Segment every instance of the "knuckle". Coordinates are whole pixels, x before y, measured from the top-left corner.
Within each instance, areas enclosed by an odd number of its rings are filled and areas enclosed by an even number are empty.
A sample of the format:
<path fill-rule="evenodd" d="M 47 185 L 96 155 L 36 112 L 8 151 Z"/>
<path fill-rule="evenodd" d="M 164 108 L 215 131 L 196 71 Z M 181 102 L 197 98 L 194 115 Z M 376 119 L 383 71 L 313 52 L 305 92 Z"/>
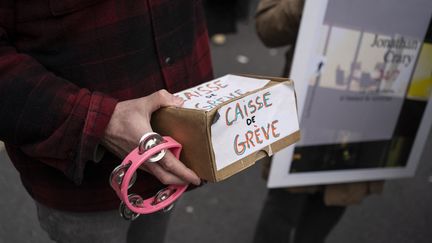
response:
<path fill-rule="evenodd" d="M 162 89 L 158 91 L 157 94 L 161 97 L 167 97 L 169 93 L 168 92 L 166 89 Z"/>
<path fill-rule="evenodd" d="M 172 171 L 174 167 L 175 166 L 173 161 L 171 160 L 165 160 L 161 163 L 163 167 L 163 168 L 168 171 Z"/>

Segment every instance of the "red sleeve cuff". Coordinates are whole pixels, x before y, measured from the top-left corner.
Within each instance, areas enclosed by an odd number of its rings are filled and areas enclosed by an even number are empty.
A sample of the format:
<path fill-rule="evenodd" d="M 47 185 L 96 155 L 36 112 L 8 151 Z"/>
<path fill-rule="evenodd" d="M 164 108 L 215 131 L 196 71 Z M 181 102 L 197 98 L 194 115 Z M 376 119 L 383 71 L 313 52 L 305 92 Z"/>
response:
<path fill-rule="evenodd" d="M 96 147 L 100 143 L 103 136 L 106 128 L 110 120 L 115 108 L 117 104 L 117 100 L 111 97 L 105 95 L 101 93 L 96 92 L 92 94 L 90 102 L 89 109 L 86 119 L 83 131 L 83 136 L 85 136 L 89 139 L 86 140 L 89 146 L 87 147 L 93 148 L 92 151 L 93 152 Z M 93 153 L 91 155 L 90 159 L 93 157 Z"/>
<path fill-rule="evenodd" d="M 73 170 L 73 178 L 76 184 L 82 183 L 84 167 L 86 162 L 98 160 L 94 157 L 98 152 L 99 145 L 116 106 L 117 100 L 98 92 L 93 92 L 91 95 L 90 102 L 84 125 L 81 138 L 79 142 L 79 147 L 75 159 L 75 167 Z"/>

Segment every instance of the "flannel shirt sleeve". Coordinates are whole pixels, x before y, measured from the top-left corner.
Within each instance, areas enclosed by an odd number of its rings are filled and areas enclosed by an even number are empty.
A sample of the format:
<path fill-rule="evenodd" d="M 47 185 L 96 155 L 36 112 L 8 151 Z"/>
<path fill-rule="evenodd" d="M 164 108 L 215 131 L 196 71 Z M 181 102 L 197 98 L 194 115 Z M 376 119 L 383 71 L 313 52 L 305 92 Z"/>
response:
<path fill-rule="evenodd" d="M 6 0 L 0 0 L 0 140 L 19 149 L 28 156 L 38 160 L 61 171 L 76 183 L 81 184 L 85 163 L 93 160 L 95 153 L 117 103 L 116 99 L 98 92 L 91 92 L 86 89 L 78 87 L 70 82 L 51 73 L 36 60 L 30 56 L 17 51 L 12 44 L 13 29 L 14 23 L 13 1 Z"/>

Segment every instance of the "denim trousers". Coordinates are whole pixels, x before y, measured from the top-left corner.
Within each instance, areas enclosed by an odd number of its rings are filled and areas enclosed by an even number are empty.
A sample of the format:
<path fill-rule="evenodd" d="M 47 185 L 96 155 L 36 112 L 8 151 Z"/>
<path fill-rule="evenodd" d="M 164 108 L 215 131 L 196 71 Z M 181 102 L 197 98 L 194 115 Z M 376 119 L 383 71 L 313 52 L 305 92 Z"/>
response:
<path fill-rule="evenodd" d="M 133 221 L 127 221 L 120 216 L 118 210 L 98 212 L 88 212 L 82 213 L 61 211 L 47 207 L 38 203 L 36 203 L 39 222 L 43 230 L 47 232 L 50 238 L 57 243 L 115 243 L 129 243 L 142 242 L 163 243 L 170 216 L 172 212 L 159 212 L 147 215 L 142 215 Z"/>

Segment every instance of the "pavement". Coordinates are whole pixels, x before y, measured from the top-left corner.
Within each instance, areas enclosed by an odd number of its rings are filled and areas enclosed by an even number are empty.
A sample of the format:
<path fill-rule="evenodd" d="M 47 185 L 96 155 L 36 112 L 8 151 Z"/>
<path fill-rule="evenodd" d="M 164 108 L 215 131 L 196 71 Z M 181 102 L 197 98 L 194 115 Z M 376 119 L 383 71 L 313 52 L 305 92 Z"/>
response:
<path fill-rule="evenodd" d="M 416 176 L 412 178 L 388 181 L 385 186 L 383 194 L 369 197 L 360 204 L 349 208 L 326 242 L 331 243 L 358 243 L 362 242 L 379 243 L 385 242 L 400 243 L 410 242 L 419 243 L 432 243 L 432 166 L 430 162 L 432 157 L 432 139 L 430 135 Z M 260 176 L 260 163 L 220 183 L 210 184 L 185 194 L 177 205 L 170 223 L 166 243 L 193 243 L 197 242 L 216 243 L 244 243 L 251 242 L 256 224 L 267 190 L 264 182 Z M 13 242 L 51 242 L 38 224 L 34 203 L 21 185 L 18 174 L 0 145 L 0 195 L 4 195 L 0 201 L 0 243 Z M 212 46 L 213 61 L 216 77 L 229 73 L 251 73 L 278 76 L 282 70 L 284 49 L 267 49 L 257 40 L 252 22 L 239 23 L 239 32 L 235 35 L 228 35 L 226 44 L 222 46 Z"/>

